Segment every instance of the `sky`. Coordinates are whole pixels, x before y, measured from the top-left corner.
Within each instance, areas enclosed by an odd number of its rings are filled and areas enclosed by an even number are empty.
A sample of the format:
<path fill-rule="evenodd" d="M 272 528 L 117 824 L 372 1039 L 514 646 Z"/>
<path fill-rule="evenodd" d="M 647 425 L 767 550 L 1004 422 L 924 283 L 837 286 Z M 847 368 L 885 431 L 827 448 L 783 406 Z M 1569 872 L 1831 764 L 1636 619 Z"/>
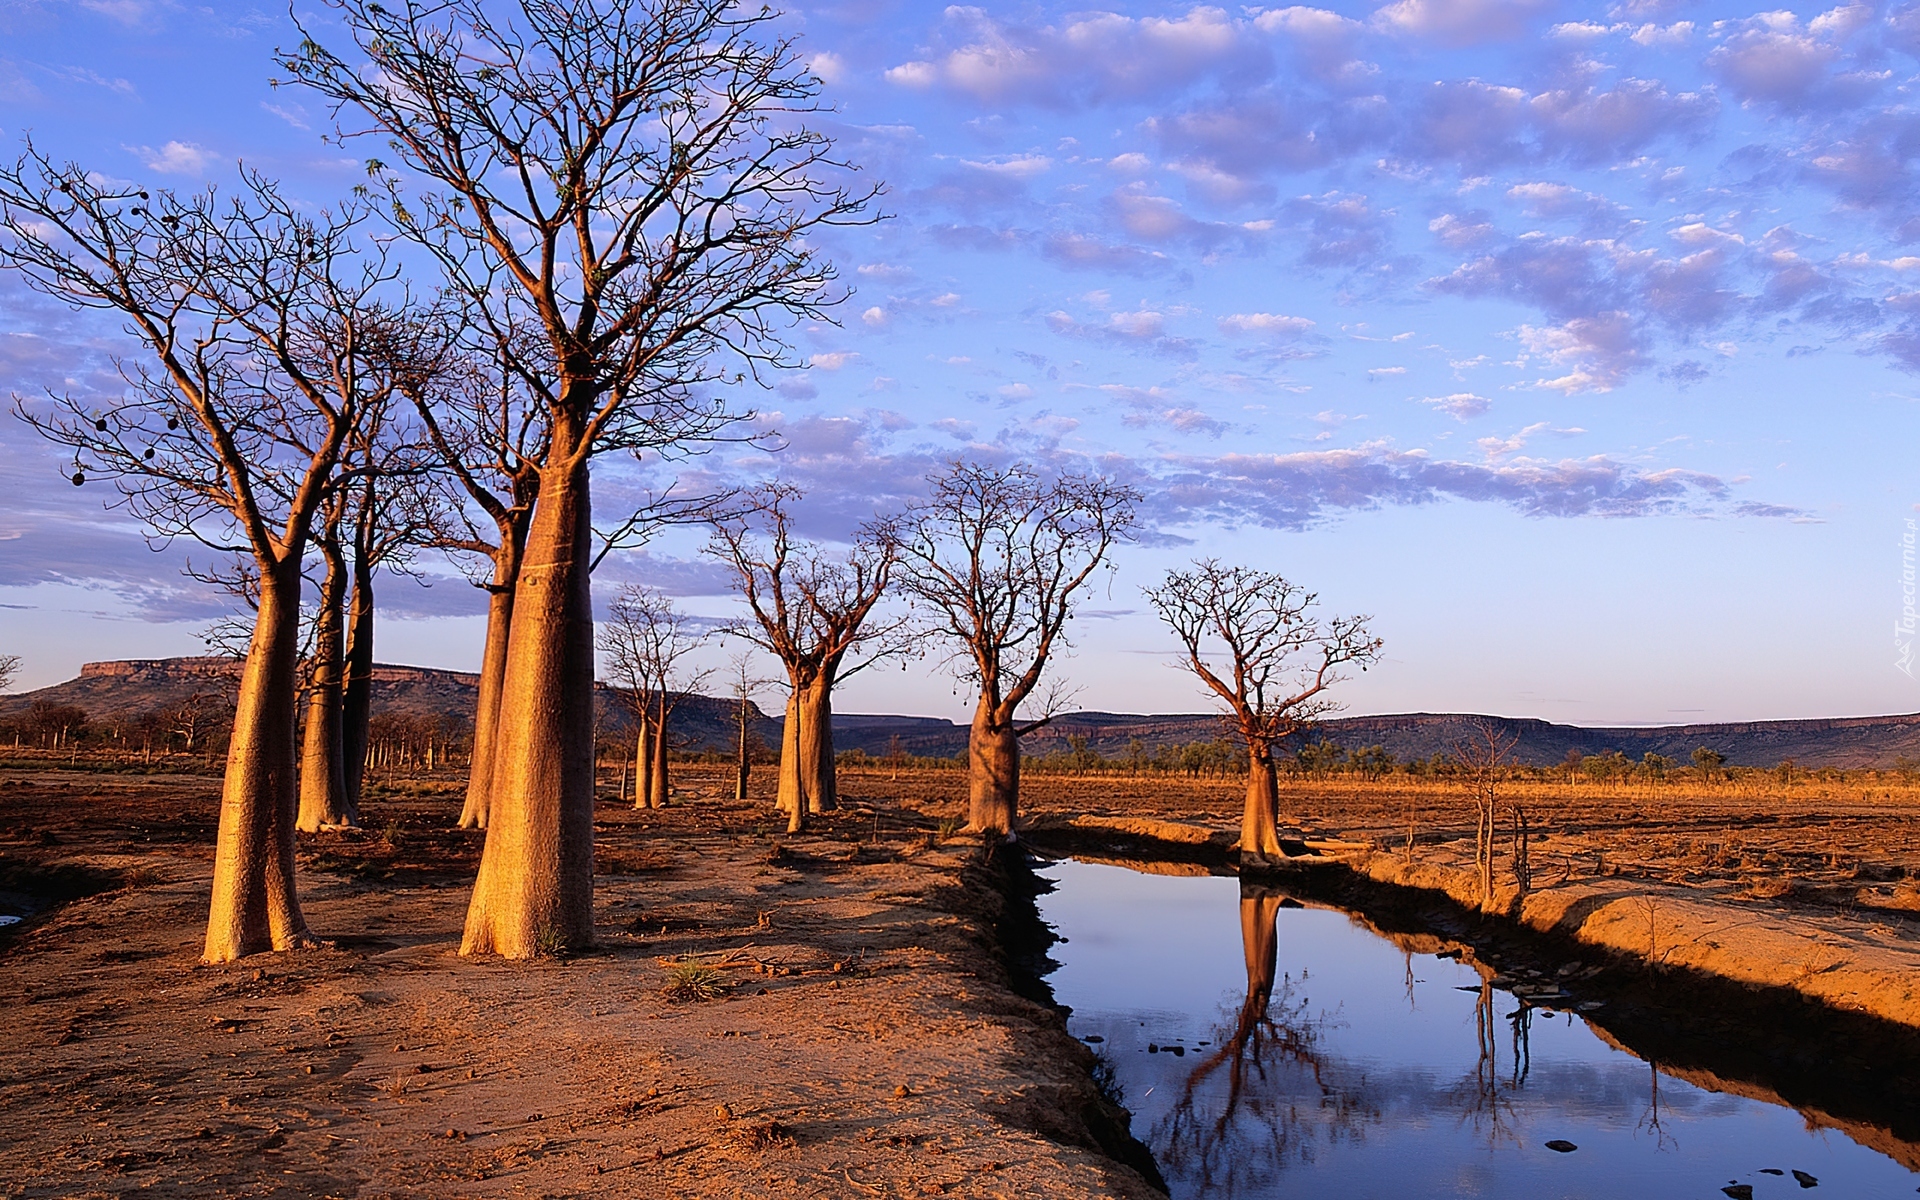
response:
<path fill-rule="evenodd" d="M 779 476 L 806 489 L 805 528 L 828 540 L 917 496 L 928 474 L 955 456 L 1106 472 L 1143 491 L 1143 533 L 1075 623 L 1073 654 L 1058 665 L 1085 708 L 1153 713 L 1205 707 L 1140 593 L 1165 571 L 1204 555 L 1280 572 L 1317 593 L 1326 613 L 1369 613 L 1385 657 L 1337 691 L 1349 712 L 1476 711 L 1593 725 L 1795 718 L 1920 711 L 1903 619 L 1902 540 L 1920 514 L 1920 104 L 1920 5 L 1776 9 L 1721 3 L 1417 0 L 1310 7 L 931 5 L 858 1 L 791 5 L 783 20 L 832 107 L 814 122 L 885 191 L 882 222 L 822 242 L 852 292 L 835 316 L 788 331 L 806 369 L 736 398 L 785 448 L 717 451 L 698 470 L 740 481 Z M 0 145 L 36 144 L 110 176 L 184 190 L 229 182 L 242 162 L 320 206 L 365 179 L 366 146 L 323 142 L 331 117 L 315 97 L 272 85 L 271 51 L 295 39 L 284 10 L 143 0 L 0 0 Z M 62 458 L 13 417 L 0 418 L 0 650 L 24 657 L 18 688 L 53 684 L 92 659 L 193 653 L 226 599 L 181 576 L 185 546 L 153 548 L 94 489 L 64 484 Z M 50 390 L 112 397 L 114 355 L 139 351 L 110 324 L 82 321 L 0 273 L 0 387 L 36 404 Z M 384 586 L 381 659 L 471 669 L 479 661 L 481 597 L 447 563 Z M 724 578 L 683 530 L 603 566 L 597 594 L 636 580 L 666 587 L 692 612 L 728 615 Z M 840 709 L 963 716 L 966 691 L 929 658 L 877 666 L 848 681 Z M 328 16 L 300 5 L 324 41 Z"/>

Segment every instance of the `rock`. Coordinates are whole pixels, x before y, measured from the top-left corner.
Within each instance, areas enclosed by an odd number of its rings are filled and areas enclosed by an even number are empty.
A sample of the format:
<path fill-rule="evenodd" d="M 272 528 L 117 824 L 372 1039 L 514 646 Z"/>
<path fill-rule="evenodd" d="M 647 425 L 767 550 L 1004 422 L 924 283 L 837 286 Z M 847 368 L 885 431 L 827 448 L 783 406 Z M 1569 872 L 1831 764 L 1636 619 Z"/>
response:
<path fill-rule="evenodd" d="M 1545 1147 L 1558 1153 L 1571 1153 L 1578 1149 L 1577 1145 L 1564 1139 L 1553 1139 L 1544 1143 Z"/>
<path fill-rule="evenodd" d="M 1184 1046 L 1177 1045 L 1168 1048 L 1171 1053 L 1178 1057 L 1183 1057 L 1186 1051 Z"/>
<path fill-rule="evenodd" d="M 716 1119 L 725 1121 L 734 1119 L 734 1113 L 729 1105 L 723 1103 L 715 1107 L 715 1113 Z"/>
<path fill-rule="evenodd" d="M 1773 1168 L 1762 1168 L 1759 1173 L 1767 1174 L 1775 1176 L 1783 1176 L 1787 1173 L 1781 1169 Z"/>
<path fill-rule="evenodd" d="M 905 1098 L 911 1095 L 910 1090 L 904 1085 L 900 1085 L 895 1088 L 893 1095 L 897 1098 Z"/>
<path fill-rule="evenodd" d="M 1733 1200 L 1752 1200 L 1754 1189 L 1750 1184 L 1732 1183 L 1721 1188 L 1722 1192 Z"/>
<path fill-rule="evenodd" d="M 1819 1182 L 1815 1176 L 1798 1169 L 1794 1169 L 1790 1172 L 1802 1189 L 1817 1187 Z"/>
<path fill-rule="evenodd" d="M 1148 1043 L 1147 1052 L 1151 1054 L 1156 1054 L 1159 1052 L 1160 1048 L 1157 1043 Z"/>
<path fill-rule="evenodd" d="M 1099 1035 L 1089 1035 L 1080 1040 L 1088 1044 L 1100 1044 L 1104 1042 L 1104 1037 Z"/>

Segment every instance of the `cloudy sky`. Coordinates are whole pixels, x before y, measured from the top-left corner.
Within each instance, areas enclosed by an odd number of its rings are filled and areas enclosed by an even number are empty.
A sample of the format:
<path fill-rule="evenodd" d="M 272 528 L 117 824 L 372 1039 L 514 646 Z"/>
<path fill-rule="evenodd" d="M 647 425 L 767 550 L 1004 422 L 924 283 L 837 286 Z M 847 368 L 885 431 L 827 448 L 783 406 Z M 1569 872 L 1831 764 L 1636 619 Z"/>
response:
<path fill-rule="evenodd" d="M 785 436 L 781 454 L 731 453 L 706 468 L 744 478 L 779 473 L 810 489 L 809 526 L 827 537 L 906 500 L 943 458 L 1013 456 L 1116 473 L 1146 492 L 1149 532 L 1078 626 L 1070 673 L 1085 707 L 1141 711 L 1197 708 L 1137 590 L 1169 566 L 1206 553 L 1281 571 L 1318 591 L 1330 611 L 1372 613 L 1387 660 L 1344 690 L 1352 711 L 1476 710 L 1584 723 L 1748 719 L 1915 711 L 1920 688 L 1896 667 L 1902 534 L 1916 513 L 1920 379 L 1920 5 L 1763 10 L 1723 3 L 1418 0 L 1312 8 L 855 3 L 795 5 L 787 20 L 835 108 L 823 125 L 887 191 L 888 221 L 827 246 L 854 291 L 838 323 L 792 331 L 811 369 L 743 400 Z M 362 180 L 364 152 L 322 144 L 328 114 L 309 96 L 269 86 L 271 50 L 293 38 L 279 11 L 141 0 L 0 0 L 0 129 L 115 176 L 186 188 L 226 179 L 242 160 L 320 203 Z M 27 658 L 26 685 L 55 682 L 87 659 L 190 652 L 222 600 L 180 578 L 181 548 L 158 553 L 101 507 L 102 492 L 61 485 L 58 459 L 10 418 L 0 424 L 0 643 Z M 114 330 L 84 325 L 0 276 L 0 389 L 110 390 Z M 382 658 L 470 668 L 478 659 L 477 596 L 450 574 L 430 588 L 395 581 Z M 862 676 L 842 708 L 958 714 L 963 699 L 928 663 Z M 668 537 L 608 574 L 665 583 L 703 613 L 727 607 L 690 539 Z"/>

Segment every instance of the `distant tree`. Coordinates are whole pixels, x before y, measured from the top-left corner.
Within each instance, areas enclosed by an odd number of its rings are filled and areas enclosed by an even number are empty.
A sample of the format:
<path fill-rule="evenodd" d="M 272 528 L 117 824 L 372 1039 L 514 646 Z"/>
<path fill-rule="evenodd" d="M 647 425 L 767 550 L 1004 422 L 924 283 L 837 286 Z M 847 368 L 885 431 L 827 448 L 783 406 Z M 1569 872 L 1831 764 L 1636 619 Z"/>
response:
<path fill-rule="evenodd" d="M 1700 746 L 1691 754 L 1691 760 L 1700 773 L 1703 780 L 1711 779 L 1717 776 L 1726 760 L 1724 755 L 1705 746 Z"/>
<path fill-rule="evenodd" d="M 1239 845 L 1244 862 L 1280 859 L 1278 787 L 1273 754 L 1277 745 L 1335 707 L 1327 691 L 1343 679 L 1342 669 L 1354 665 L 1363 671 L 1378 658 L 1382 642 L 1369 632 L 1365 616 L 1320 618 L 1314 613 L 1318 597 L 1275 573 L 1204 559 L 1188 570 L 1169 571 L 1161 584 L 1146 591 L 1149 601 L 1176 635 L 1183 652 L 1182 665 L 1227 705 L 1226 721 L 1246 746 L 1249 774 Z"/>
<path fill-rule="evenodd" d="M 1374 744 L 1360 749 L 1353 754 L 1350 761 L 1352 767 L 1369 780 L 1377 780 L 1392 772 L 1396 764 L 1395 756 L 1382 745 Z"/>
<path fill-rule="evenodd" d="M 841 681 L 895 650 L 900 621 L 872 621 L 895 565 L 898 548 L 884 521 L 859 532 L 844 555 L 794 536 L 794 506 L 801 496 L 797 489 L 777 482 L 745 494 L 740 515 L 716 522 L 707 552 L 728 569 L 749 613 L 724 627 L 724 633 L 770 652 L 787 671 L 789 688 L 777 796 L 794 832 L 805 827 L 807 813 L 831 811 L 838 804 L 830 710 L 833 690 Z"/>
<path fill-rule="evenodd" d="M 1476 820 L 1475 861 L 1481 908 L 1492 909 L 1496 893 L 1495 874 L 1499 785 L 1512 767 L 1511 754 L 1518 742 L 1518 736 L 1504 732 L 1498 724 L 1489 720 L 1472 721 L 1463 739 L 1455 746 L 1453 754 L 1468 780 Z M 1524 808 L 1515 807 L 1514 873 L 1523 899 L 1530 886 L 1529 849 Z"/>
<path fill-rule="evenodd" d="M 1664 779 L 1667 771 L 1672 769 L 1674 764 L 1672 759 L 1654 752 L 1644 752 L 1641 762 L 1641 767 L 1648 775 L 1657 780 Z"/>
<path fill-rule="evenodd" d="M 1138 776 L 1147 767 L 1151 760 L 1145 743 L 1140 737 L 1129 737 L 1124 759 L 1129 775 Z"/>
<path fill-rule="evenodd" d="M 931 480 L 931 496 L 910 508 L 895 527 L 903 589 L 922 604 L 928 632 L 951 643 L 962 677 L 979 689 L 969 733 L 969 830 L 1011 835 L 1018 817 L 1019 738 L 1048 723 L 1067 694 L 1056 688 L 1038 719 L 1022 723 L 1017 712 L 1039 686 L 1051 656 L 1065 644 L 1066 628 L 1077 605 L 1118 542 L 1132 537 L 1139 492 L 1098 475 L 1061 475 L 1048 482 L 1027 463 L 998 468 L 957 461 Z"/>
<path fill-rule="evenodd" d="M 683 661 L 706 640 L 689 617 L 677 611 L 663 591 L 629 584 L 608 608 L 608 618 L 599 631 L 611 678 L 629 698 L 636 716 L 635 808 L 664 808 L 671 795 L 669 756 L 671 715 L 683 697 L 701 686 L 709 673 L 687 670 Z"/>
<path fill-rule="evenodd" d="M 19 655 L 6 654 L 0 656 L 0 693 L 10 688 L 19 671 L 22 661 Z"/>

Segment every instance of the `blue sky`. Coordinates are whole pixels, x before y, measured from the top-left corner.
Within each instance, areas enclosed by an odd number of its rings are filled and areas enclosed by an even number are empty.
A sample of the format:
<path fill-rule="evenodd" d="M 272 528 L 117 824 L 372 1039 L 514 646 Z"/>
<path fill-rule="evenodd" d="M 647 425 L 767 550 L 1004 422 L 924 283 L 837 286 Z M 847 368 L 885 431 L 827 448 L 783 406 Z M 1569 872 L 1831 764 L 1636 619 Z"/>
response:
<path fill-rule="evenodd" d="M 744 479 L 778 472 L 810 489 L 809 526 L 824 537 L 904 501 L 943 457 L 971 454 L 1111 471 L 1144 489 L 1150 531 L 1079 626 L 1069 672 L 1086 707 L 1143 711 L 1199 708 L 1137 592 L 1167 567 L 1206 553 L 1281 571 L 1319 591 L 1330 610 L 1373 613 L 1387 660 L 1342 691 L 1352 711 L 1477 710 L 1585 723 L 1798 717 L 1920 710 L 1920 688 L 1896 667 L 1901 535 L 1920 498 L 1914 463 L 1920 360 L 1920 6 L 1762 9 L 1724 4 L 1401 1 L 1312 7 L 801 4 L 786 17 L 836 109 L 823 120 L 848 155 L 886 185 L 889 220 L 826 245 L 855 292 L 834 324 L 792 331 L 812 369 L 741 400 L 786 437 L 780 455 L 728 451 L 700 469 Z M 0 140 L 23 135 L 110 175 L 185 188 L 227 179 L 241 160 L 322 204 L 362 179 L 367 147 L 323 145 L 328 115 L 311 97 L 269 86 L 271 49 L 293 38 L 283 13 L 237 5 L 0 0 Z M 100 506 L 101 491 L 61 486 L 58 459 L 11 419 L 0 427 L 0 643 L 27 658 L 26 685 L 57 681 L 86 659 L 189 652 L 221 604 Z M 0 276 L 0 387 L 110 392 L 114 330 L 85 325 Z M 478 596 L 450 572 L 431 589 L 394 581 L 381 657 L 469 668 L 478 658 Z M 958 714 L 965 699 L 927 663 L 860 676 L 841 707 Z M 692 537 L 669 535 L 606 574 L 666 583 L 702 613 L 727 609 Z"/>

